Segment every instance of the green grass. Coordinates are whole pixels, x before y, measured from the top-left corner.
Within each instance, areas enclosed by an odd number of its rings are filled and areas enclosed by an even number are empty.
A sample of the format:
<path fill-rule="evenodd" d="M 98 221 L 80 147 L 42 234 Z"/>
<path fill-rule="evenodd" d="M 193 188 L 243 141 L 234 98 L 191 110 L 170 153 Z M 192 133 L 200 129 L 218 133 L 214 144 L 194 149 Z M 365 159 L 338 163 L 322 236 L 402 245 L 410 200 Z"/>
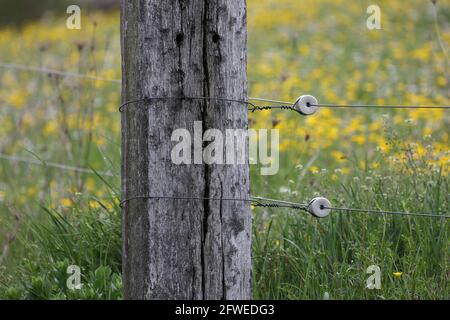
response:
<path fill-rule="evenodd" d="M 301 211 L 255 208 L 253 214 L 253 282 L 255 299 L 321 299 L 326 292 L 333 299 L 447 299 L 449 295 L 448 277 L 449 265 L 449 229 L 445 220 L 416 217 L 397 217 L 333 212 L 329 218 L 318 220 Z M 23 241 L 25 254 L 16 271 L 0 280 L 0 296 L 4 298 L 39 299 L 115 299 L 121 297 L 120 258 L 120 210 L 116 204 L 109 210 L 106 203 L 100 202 L 99 208 L 86 210 L 82 205 L 71 208 L 69 214 L 44 207 L 40 208 L 45 216 L 44 222 L 30 223 L 30 235 Z M 438 171 L 427 175 L 405 175 L 400 173 L 395 176 L 375 174 L 369 170 L 361 173 L 348 183 L 329 185 L 318 176 L 315 190 L 322 190 L 324 194 L 340 194 L 330 200 L 334 203 L 342 202 L 355 207 L 426 212 L 448 212 L 449 182 Z M 287 188 L 292 190 L 281 194 L 276 191 L 268 194 L 278 198 L 303 199 L 315 195 L 308 186 L 299 181 L 288 181 Z M 66 288 L 67 267 L 73 264 L 81 266 L 83 289 L 71 291 Z M 371 265 L 379 265 L 382 274 L 381 290 L 370 290 L 365 288 L 367 278 L 366 269 Z M 109 202 L 113 203 L 118 194 L 111 190 Z M 393 272 L 403 272 L 400 278 L 394 277 Z M 276 186 L 283 185 L 283 181 L 271 182 Z M 367 188 L 367 192 L 360 192 L 361 188 Z"/>
<path fill-rule="evenodd" d="M 449 230 L 445 219 L 418 218 L 414 217 L 371 215 L 356 213 L 332 213 L 329 218 L 317 220 L 304 213 L 272 211 L 255 213 L 253 243 L 254 275 L 254 290 L 255 298 L 292 299 L 321 299 L 327 291 L 332 299 L 447 299 L 450 293 L 448 284 L 449 258 Z M 339 198 L 331 198 L 332 203 L 342 202 L 353 207 L 390 210 L 429 212 L 448 211 L 448 203 L 445 199 L 448 195 L 448 180 L 442 178 L 439 173 L 418 178 L 401 175 L 388 177 L 365 172 L 348 184 L 327 186 L 321 182 L 319 189 L 326 194 L 339 194 Z M 366 269 L 372 265 L 378 265 L 381 270 L 381 290 L 370 290 L 365 288 L 367 278 Z M 312 194 L 309 188 L 292 182 L 290 188 L 299 191 L 298 199 Z M 400 278 L 394 277 L 393 272 L 403 272 Z M 360 191 L 362 186 L 367 189 L 366 193 Z"/>
<path fill-rule="evenodd" d="M 15 271 L 7 276 L 0 277 L 0 297 L 11 299 L 117 299 L 121 297 L 121 250 L 120 227 L 120 209 L 116 206 L 111 210 L 106 208 L 102 202 L 98 201 L 100 208 L 87 210 L 83 208 L 73 207 L 68 215 L 45 207 L 41 207 L 45 217 L 44 221 L 30 223 L 30 233 L 26 239 L 22 239 L 25 246 L 25 253 Z M 82 290 L 70 290 L 66 283 L 69 276 L 68 267 L 72 265 L 78 265 L 81 269 Z M 27 242 L 31 238 L 32 242 Z"/>

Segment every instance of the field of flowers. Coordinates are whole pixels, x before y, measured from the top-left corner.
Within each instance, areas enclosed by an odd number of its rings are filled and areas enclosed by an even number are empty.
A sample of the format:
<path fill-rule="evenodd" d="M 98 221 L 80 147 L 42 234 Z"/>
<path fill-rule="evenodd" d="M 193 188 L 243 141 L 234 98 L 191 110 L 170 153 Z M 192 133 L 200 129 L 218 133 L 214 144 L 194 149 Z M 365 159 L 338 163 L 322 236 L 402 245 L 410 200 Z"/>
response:
<path fill-rule="evenodd" d="M 118 205 L 120 182 L 120 84 L 111 80 L 121 78 L 120 58 L 119 13 L 84 13 L 82 31 L 67 30 L 64 18 L 48 19 L 28 24 L 20 29 L 0 29 L 0 298 L 120 298 L 120 211 Z M 380 0 L 382 30 L 369 30 L 366 26 L 368 1 L 322 0 L 248 0 L 248 74 L 251 96 L 290 101 L 303 94 L 313 94 L 321 103 L 348 104 L 450 105 L 450 2 L 437 1 L 437 11 L 431 0 Z M 251 167 L 252 194 L 301 202 L 317 195 L 327 196 L 336 206 L 442 214 L 449 214 L 449 112 L 441 109 L 341 109 L 321 108 L 314 116 L 304 117 L 290 111 L 263 111 L 249 114 L 251 128 L 278 128 L 280 132 L 280 172 L 274 176 L 260 176 L 258 168 Z M 329 218 L 318 221 L 298 211 L 253 208 L 254 298 L 320 299 L 327 295 L 332 299 L 448 299 L 450 295 L 450 230 L 446 219 L 333 212 Z M 102 81 L 12 69 L 1 63 L 13 63 L 102 77 Z M 70 291 L 66 287 L 66 267 L 71 264 L 80 265 L 83 275 L 83 290 Z M 366 269 L 372 265 L 379 265 L 382 277 L 380 290 L 366 289 Z M 88 172 L 55 168 L 52 163 L 92 169 Z"/>

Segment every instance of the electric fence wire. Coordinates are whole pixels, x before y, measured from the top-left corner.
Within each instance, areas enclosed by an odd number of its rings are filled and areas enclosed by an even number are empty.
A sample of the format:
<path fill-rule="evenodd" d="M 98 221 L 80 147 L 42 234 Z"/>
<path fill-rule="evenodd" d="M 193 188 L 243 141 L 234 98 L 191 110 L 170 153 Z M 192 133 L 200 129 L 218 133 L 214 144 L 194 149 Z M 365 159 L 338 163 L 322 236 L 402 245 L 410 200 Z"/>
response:
<path fill-rule="evenodd" d="M 428 217 L 437 218 L 441 218 L 450 219 L 450 215 L 439 214 L 421 213 L 410 212 L 392 211 L 388 211 L 369 209 L 357 208 L 335 207 L 323 207 L 326 209 L 343 212 L 354 212 L 358 213 L 379 214 L 394 215 L 411 216 Z"/>
<path fill-rule="evenodd" d="M 0 62 L 0 68 L 28 72 L 35 72 L 66 77 L 72 77 L 89 80 L 110 82 L 120 84 L 123 82 L 119 79 L 112 79 L 73 72 L 70 72 L 47 68 L 39 67 L 35 67 L 14 63 Z M 328 108 L 368 108 L 391 109 L 450 109 L 450 106 L 432 106 L 400 105 L 385 105 L 363 104 L 332 104 L 322 103 L 320 104 L 312 104 L 311 107 Z M 244 103 L 250 105 L 249 111 L 256 111 L 278 109 L 295 110 L 292 106 L 296 103 L 271 99 L 249 97 L 248 101 L 234 100 L 234 102 Z M 211 99 L 228 101 L 233 102 L 233 99 L 206 97 L 191 97 L 191 99 Z M 273 103 L 279 105 L 257 106 L 249 101 L 256 101 Z M 174 97 L 171 99 L 181 99 L 181 97 Z M 142 101 L 150 98 L 138 99 Z M 189 97 L 183 97 L 186 99 Z M 162 99 L 163 97 L 158 98 Z"/>
<path fill-rule="evenodd" d="M 119 108 L 119 112 L 123 112 L 125 107 L 129 105 L 143 102 L 147 103 L 158 100 L 204 100 L 217 101 L 232 102 L 251 106 L 247 109 L 251 112 L 278 109 L 298 111 L 295 107 L 295 103 L 291 104 L 285 101 L 283 105 L 258 105 L 250 101 L 264 101 L 274 103 L 282 103 L 282 101 L 277 102 L 277 100 L 258 98 L 249 98 L 246 100 L 231 99 L 222 97 L 205 97 L 201 96 L 195 97 L 191 96 L 165 97 L 151 97 L 136 99 L 124 102 Z M 344 105 L 322 104 L 311 104 L 308 106 L 322 108 L 326 107 L 333 108 L 368 108 L 391 109 L 450 109 L 450 106 L 417 106 L 395 105 Z"/>
<path fill-rule="evenodd" d="M 41 67 L 35 67 L 23 65 L 19 64 L 11 63 L 0 62 L 0 68 L 21 71 L 41 73 L 49 75 L 55 75 L 65 77 L 72 77 L 90 80 L 99 81 L 111 82 L 120 84 L 122 80 L 116 79 L 112 79 L 100 77 L 92 75 L 83 74 L 72 72 L 63 71 L 52 69 Z"/>
<path fill-rule="evenodd" d="M 274 106 L 260 106 L 250 102 L 251 98 L 248 100 L 244 100 L 234 99 L 219 97 L 206 97 L 200 96 L 196 97 L 190 96 L 181 96 L 177 97 L 152 97 L 136 99 L 124 102 L 119 108 L 119 112 L 123 112 L 125 107 L 129 105 L 143 102 L 148 103 L 152 101 L 163 100 L 203 100 L 214 101 L 231 102 L 240 104 L 249 105 L 248 110 L 252 112 L 259 110 L 280 109 L 289 109 L 294 110 L 293 106 L 286 105 Z"/>
<path fill-rule="evenodd" d="M 6 160 L 10 162 L 19 162 L 47 167 L 50 167 L 62 170 L 83 173 L 94 174 L 98 174 L 104 176 L 108 176 L 110 177 L 114 175 L 110 172 L 96 172 L 92 169 L 74 166 L 67 165 L 55 162 L 48 161 L 44 160 L 37 160 L 19 156 L 13 155 L 7 155 L 0 152 L 0 159 Z"/>
<path fill-rule="evenodd" d="M 181 200 L 189 200 L 212 201 L 226 201 L 247 202 L 252 203 L 252 205 L 256 207 L 277 208 L 291 208 L 301 210 L 306 210 L 308 205 L 279 200 L 260 197 L 240 198 L 226 198 L 204 197 L 199 197 L 165 196 L 135 196 L 122 200 L 119 205 L 119 206 L 123 208 L 125 204 L 131 201 L 141 199 L 153 199 L 160 200 L 158 199 Z"/>
<path fill-rule="evenodd" d="M 122 200 L 119 205 L 122 208 L 131 201 L 140 199 L 147 200 L 153 199 L 156 200 L 164 199 L 175 200 L 189 200 L 212 201 L 232 201 L 251 202 L 255 207 L 276 208 L 287 208 L 305 211 L 308 211 L 309 204 L 305 204 L 287 201 L 256 196 L 252 196 L 249 198 L 224 198 L 204 197 L 160 196 L 148 196 L 144 195 L 142 196 L 135 196 Z M 446 214 L 441 214 L 419 213 L 413 212 L 391 211 L 358 208 L 336 207 L 328 207 L 322 206 L 321 209 L 327 209 L 342 212 L 368 213 L 373 214 L 386 215 L 411 216 L 420 217 L 439 218 L 450 219 L 450 215 Z"/>
<path fill-rule="evenodd" d="M 225 201 L 235 201 L 250 202 L 254 207 L 275 208 L 287 208 L 306 211 L 308 210 L 308 204 L 292 202 L 278 199 L 274 199 L 257 196 L 253 196 L 248 199 L 238 198 L 224 198 L 202 197 L 149 196 L 137 196 L 125 199 L 120 202 L 120 207 L 123 207 L 126 202 L 138 199 L 163 199 L 180 200 Z M 36 160 L 18 156 L 10 156 L 0 153 L 0 159 L 1 159 L 13 162 L 21 162 L 49 167 L 67 171 L 73 171 L 82 173 L 97 174 L 107 176 L 113 176 L 113 174 L 109 172 L 95 172 L 91 169 L 67 165 L 55 162 Z M 450 219 L 450 215 L 419 213 L 396 211 L 388 211 L 358 208 L 336 207 L 323 207 L 323 209 L 329 209 L 334 211 L 343 212 L 368 213 L 373 214 L 381 214 L 409 216 L 440 218 Z"/>
<path fill-rule="evenodd" d="M 247 109 L 252 112 L 265 110 L 280 109 L 297 111 L 294 107 L 295 103 L 271 99 L 249 97 L 248 100 L 243 100 L 215 97 L 148 97 L 125 102 L 121 105 L 119 109 L 121 113 L 124 107 L 130 104 L 155 100 L 173 99 L 174 100 L 212 100 L 245 104 L 251 106 Z M 252 197 L 248 199 L 217 198 L 203 197 L 180 197 L 158 196 L 136 196 L 119 202 L 121 207 L 128 202 L 137 199 L 165 199 L 227 201 L 240 201 L 251 202 L 255 207 L 278 208 L 289 208 L 307 211 L 308 205 L 298 203 L 260 197 Z M 66 77 L 72 77 L 96 81 L 102 81 L 116 83 L 120 84 L 122 81 L 118 79 L 112 79 L 78 73 L 39 67 L 33 67 L 19 64 L 0 62 L 0 68 L 4 68 L 12 70 L 42 73 L 49 75 L 54 75 Z M 17 156 L 11 156 L 0 153 L 0 158 L 6 160 L 14 162 L 23 162 L 36 165 L 40 165 L 70 171 L 74 171 L 84 173 L 95 173 L 92 169 L 70 166 L 64 164 L 53 162 L 35 160 Z M 312 107 L 345 108 L 374 108 L 397 109 L 450 109 L 450 106 L 429 106 L 395 105 L 381 105 L 359 104 L 352 105 L 324 104 L 311 104 Z M 323 207 L 323 209 L 328 209 L 340 212 L 353 212 L 379 214 L 399 215 L 406 216 L 417 216 L 449 219 L 450 215 L 422 213 L 401 212 L 387 211 L 368 209 L 336 207 Z M 268 102 L 273 105 L 258 105 L 250 101 Z M 108 176 L 112 176 L 111 172 L 100 172 L 97 174 Z"/>

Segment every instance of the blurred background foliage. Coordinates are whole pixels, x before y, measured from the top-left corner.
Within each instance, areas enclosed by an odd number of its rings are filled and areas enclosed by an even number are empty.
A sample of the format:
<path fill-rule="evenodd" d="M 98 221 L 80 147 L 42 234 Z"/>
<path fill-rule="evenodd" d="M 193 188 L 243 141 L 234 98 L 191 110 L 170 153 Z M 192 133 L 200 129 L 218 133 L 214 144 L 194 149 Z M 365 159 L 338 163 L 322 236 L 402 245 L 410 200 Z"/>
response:
<path fill-rule="evenodd" d="M 58 16 L 64 14 L 68 5 L 75 4 L 90 9 L 104 10 L 117 9 L 121 1 L 117 0 L 79 0 L 77 1 L 69 0 L 0 0 L 0 26 L 11 25 L 19 26 L 32 21 L 47 16 L 57 15 Z"/>

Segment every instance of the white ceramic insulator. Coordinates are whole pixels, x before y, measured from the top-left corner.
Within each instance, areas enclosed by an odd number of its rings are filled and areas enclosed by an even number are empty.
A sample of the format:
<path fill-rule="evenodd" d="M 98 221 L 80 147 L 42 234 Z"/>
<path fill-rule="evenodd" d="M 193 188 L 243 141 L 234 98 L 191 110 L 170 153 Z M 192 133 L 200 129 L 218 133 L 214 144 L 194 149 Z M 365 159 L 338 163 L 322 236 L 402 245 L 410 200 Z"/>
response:
<path fill-rule="evenodd" d="M 303 115 L 310 115 L 314 114 L 317 110 L 318 108 L 317 103 L 318 105 L 318 101 L 314 96 L 308 95 L 301 95 L 297 100 L 294 105 L 294 109 L 298 112 Z"/>
<path fill-rule="evenodd" d="M 312 199 L 308 205 L 307 209 L 309 213 L 316 217 L 321 218 L 328 216 L 331 211 L 330 206 L 331 208 L 331 204 L 329 200 L 325 198 L 321 197 L 317 197 Z"/>

